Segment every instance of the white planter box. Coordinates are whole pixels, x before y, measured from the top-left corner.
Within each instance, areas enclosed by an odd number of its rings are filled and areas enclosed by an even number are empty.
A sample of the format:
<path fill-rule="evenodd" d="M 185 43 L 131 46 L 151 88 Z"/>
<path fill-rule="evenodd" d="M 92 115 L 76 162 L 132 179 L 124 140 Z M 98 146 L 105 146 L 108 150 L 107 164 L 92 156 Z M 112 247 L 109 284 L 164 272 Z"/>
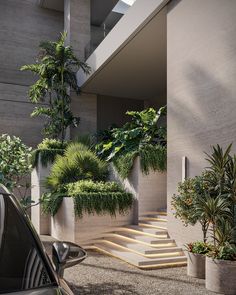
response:
<path fill-rule="evenodd" d="M 37 204 L 39 200 L 43 193 L 47 191 L 44 185 L 45 178 L 49 175 L 50 168 L 51 166 L 46 167 L 42 167 L 40 159 L 39 158 L 39 163 L 37 167 L 33 169 L 32 173 L 31 174 L 31 196 L 32 200 Z M 50 216 L 42 213 L 41 205 L 36 205 L 38 206 L 33 206 L 31 209 L 31 220 L 38 234 L 43 235 L 49 235 L 51 231 L 51 225 Z"/>
<path fill-rule="evenodd" d="M 133 168 L 128 178 L 124 180 L 121 179 L 113 165 L 110 166 L 110 180 L 116 181 L 123 185 L 127 190 L 133 194 L 136 200 L 134 210 L 135 214 L 134 219 L 134 223 L 138 223 L 138 218 L 140 215 L 150 211 L 158 211 L 158 209 L 166 209 L 167 205 L 167 172 L 159 172 L 151 171 L 148 175 L 144 175 L 141 170 L 140 165 L 139 156 L 135 160 Z"/>
<path fill-rule="evenodd" d="M 111 217 L 109 214 L 100 216 L 95 214 L 91 215 L 84 214 L 82 219 L 77 218 L 74 213 L 74 205 L 73 198 L 64 198 L 61 206 L 57 213 L 51 220 L 51 235 L 55 238 L 60 240 L 64 240 L 74 242 L 83 245 L 90 243 L 94 239 L 102 237 L 103 233 L 110 232 L 116 227 L 127 225 L 132 223 L 133 214 L 132 210 L 126 215 L 121 215 L 117 214 L 116 217 Z"/>

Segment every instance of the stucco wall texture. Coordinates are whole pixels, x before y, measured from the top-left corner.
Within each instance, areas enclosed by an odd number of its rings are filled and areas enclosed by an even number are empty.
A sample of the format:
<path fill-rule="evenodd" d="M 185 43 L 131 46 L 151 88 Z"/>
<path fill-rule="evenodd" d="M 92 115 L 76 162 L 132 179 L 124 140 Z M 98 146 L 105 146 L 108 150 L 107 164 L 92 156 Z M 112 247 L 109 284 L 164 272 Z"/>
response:
<path fill-rule="evenodd" d="M 168 134 L 168 171 L 167 182 L 168 210 L 168 227 L 170 235 L 180 244 L 202 238 L 200 228 L 183 227 L 180 221 L 176 220 L 173 216 L 171 208 L 171 199 L 176 190 L 177 184 L 181 179 L 181 158 L 185 155 L 188 159 L 188 176 L 192 177 L 201 173 L 202 169 L 207 165 L 203 151 L 209 152 L 211 145 L 219 144 L 225 147 L 230 143 L 234 142 L 234 152 L 236 152 L 236 85 L 235 81 L 236 73 L 236 24 L 235 20 L 236 0 L 183 0 L 179 1 L 174 0 L 168 5 L 167 26 L 167 74 Z"/>

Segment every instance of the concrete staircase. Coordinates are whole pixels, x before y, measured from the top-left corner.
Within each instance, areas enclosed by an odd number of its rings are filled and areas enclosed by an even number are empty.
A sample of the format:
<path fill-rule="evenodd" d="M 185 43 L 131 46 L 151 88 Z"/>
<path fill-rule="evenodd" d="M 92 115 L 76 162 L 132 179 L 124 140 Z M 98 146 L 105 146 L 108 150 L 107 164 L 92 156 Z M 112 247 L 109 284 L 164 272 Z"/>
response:
<path fill-rule="evenodd" d="M 159 212 L 149 212 L 139 217 L 139 225 L 131 225 L 124 227 L 116 228 L 116 230 L 112 232 L 104 234 L 103 238 L 96 241 L 94 245 L 97 250 L 118 258 L 130 264 L 143 269 L 148 269 L 186 265 L 187 260 L 181 248 L 177 246 L 174 240 L 169 237 L 167 230 L 167 226 L 166 211 L 161 211 Z"/>

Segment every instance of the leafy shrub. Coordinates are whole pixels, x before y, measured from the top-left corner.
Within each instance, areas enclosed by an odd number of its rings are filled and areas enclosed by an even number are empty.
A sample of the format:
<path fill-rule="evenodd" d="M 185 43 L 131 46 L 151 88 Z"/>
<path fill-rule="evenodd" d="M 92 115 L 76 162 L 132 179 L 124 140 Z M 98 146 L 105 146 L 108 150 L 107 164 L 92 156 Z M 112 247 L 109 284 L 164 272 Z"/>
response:
<path fill-rule="evenodd" d="M 120 214 L 125 214 L 131 207 L 133 202 L 133 198 L 132 194 L 125 192 L 117 183 L 111 182 L 104 183 L 103 182 L 81 181 L 76 183 L 68 185 L 68 195 L 74 198 L 74 203 L 75 213 L 79 218 L 83 218 L 83 213 L 92 214 L 99 214 L 97 215 L 109 214 L 112 216 L 116 216 L 117 211 Z"/>
<path fill-rule="evenodd" d="M 82 192 L 119 192 L 123 191 L 121 187 L 118 183 L 114 182 L 94 182 L 90 180 L 82 180 L 84 181 L 80 181 L 73 183 L 71 183 L 66 186 L 67 187 L 67 191 L 69 196 L 75 196 L 81 193 Z"/>
<path fill-rule="evenodd" d="M 50 175 L 47 179 L 48 186 L 55 189 L 59 186 L 65 184 L 85 179 L 91 179 L 95 181 L 104 180 L 106 179 L 108 173 L 107 164 L 103 161 L 98 158 L 95 154 L 84 145 L 80 143 L 73 143 L 68 145 L 64 156 L 57 156 L 57 157 L 51 169 Z"/>
<path fill-rule="evenodd" d="M 197 254 L 202 254 L 204 255 L 210 252 L 211 250 L 212 252 L 212 245 L 201 241 L 195 241 L 197 242 L 189 243 L 186 245 L 186 250 L 192 253 Z"/>
<path fill-rule="evenodd" d="M 25 145 L 21 140 L 21 139 L 15 136 L 10 136 L 6 134 L 0 135 L 0 182 L 10 189 L 16 188 L 21 185 L 22 180 L 30 173 L 32 167 L 30 163 L 31 161 L 31 148 Z"/>
<path fill-rule="evenodd" d="M 214 249 L 210 252 L 209 252 L 208 256 L 213 258 L 214 259 L 228 260 L 232 261 L 236 260 L 236 247 L 234 244 L 226 243 L 226 244 L 213 248 Z"/>
<path fill-rule="evenodd" d="M 50 193 L 45 193 L 42 198 L 42 204 L 43 212 L 54 216 L 57 212 L 59 208 L 64 197 L 73 197 L 75 214 L 80 218 L 82 218 L 84 213 L 91 214 L 95 214 L 101 215 L 105 214 L 109 214 L 114 217 L 118 211 L 119 214 L 125 214 L 131 207 L 133 202 L 133 198 L 132 194 L 125 192 L 117 183 L 113 182 L 94 182 L 90 180 L 82 180 L 77 182 L 68 184 L 57 189 L 57 191 Z"/>
<path fill-rule="evenodd" d="M 57 155 L 63 155 L 64 153 L 65 148 L 67 147 L 68 143 L 64 142 L 62 142 L 59 140 L 46 138 L 36 147 L 38 148 L 34 150 L 32 154 L 32 166 L 35 167 L 37 166 L 39 159 L 40 158 L 42 166 L 45 167 L 49 164 L 54 162 L 55 159 Z"/>
<path fill-rule="evenodd" d="M 202 200 L 202 204 L 205 204 L 206 191 L 210 190 L 207 181 L 209 174 L 208 172 L 204 171 L 202 175 L 187 179 L 183 182 L 178 182 L 178 194 L 173 196 L 171 204 L 175 211 L 174 216 L 182 221 L 185 226 L 194 225 L 198 222 L 201 224 L 203 235 L 203 239 L 206 243 L 207 236 L 206 238 L 208 227 L 209 227 L 209 223 L 205 214 L 200 209 L 200 200 Z M 199 208 L 197 211 L 197 207 Z"/>
<path fill-rule="evenodd" d="M 127 112 L 126 114 L 131 117 L 131 122 L 126 123 L 122 128 L 114 128 L 108 131 L 103 139 L 103 142 L 97 144 L 96 149 L 97 154 L 108 161 L 112 161 L 123 178 L 127 177 L 133 165 L 134 159 L 140 154 L 140 162 L 143 173 L 148 174 L 150 170 L 166 171 L 166 127 L 159 127 L 157 123 L 161 116 L 166 115 L 166 108 L 164 107 L 157 112 L 151 108 L 138 112 Z"/>

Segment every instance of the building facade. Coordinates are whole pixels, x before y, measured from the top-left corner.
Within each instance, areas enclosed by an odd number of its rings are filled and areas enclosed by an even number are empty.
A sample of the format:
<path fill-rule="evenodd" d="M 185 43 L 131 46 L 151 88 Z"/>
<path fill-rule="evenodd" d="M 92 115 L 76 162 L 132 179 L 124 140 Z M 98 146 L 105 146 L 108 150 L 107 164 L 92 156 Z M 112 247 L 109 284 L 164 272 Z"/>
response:
<path fill-rule="evenodd" d="M 25 142 L 34 146 L 41 140 L 40 130 L 43 122 L 29 117 L 33 107 L 27 100 L 26 91 L 33 80 L 31 74 L 18 72 L 21 65 L 33 62 L 38 50 L 38 43 L 45 39 L 54 40 L 62 30 L 68 31 L 67 42 L 73 47 L 77 55 L 91 66 L 92 72 L 87 76 L 78 71 L 78 83 L 83 93 L 78 97 L 72 93 L 72 110 L 82 119 L 79 128 L 70 130 L 72 138 L 78 134 L 91 133 L 107 128 L 114 123 L 118 125 L 126 121 L 125 110 L 139 110 L 149 106 L 157 108 L 167 104 L 168 110 L 168 157 L 167 192 L 168 230 L 171 236 L 181 245 L 186 242 L 201 238 L 200 228 L 185 227 L 174 218 L 171 206 L 171 199 L 182 176 L 182 157 L 188 157 L 187 176 L 191 177 L 200 174 L 205 165 L 204 152 L 209 152 L 211 145 L 218 144 L 226 146 L 235 140 L 236 117 L 234 113 L 236 106 L 236 39 L 235 35 L 236 27 L 235 17 L 236 7 L 236 0 L 136 0 L 131 7 L 125 1 L 111 0 L 54 0 L 2 0 L 0 4 L 0 21 L 1 25 L 0 36 L 2 41 L 0 71 L 0 132 L 19 135 Z"/>

